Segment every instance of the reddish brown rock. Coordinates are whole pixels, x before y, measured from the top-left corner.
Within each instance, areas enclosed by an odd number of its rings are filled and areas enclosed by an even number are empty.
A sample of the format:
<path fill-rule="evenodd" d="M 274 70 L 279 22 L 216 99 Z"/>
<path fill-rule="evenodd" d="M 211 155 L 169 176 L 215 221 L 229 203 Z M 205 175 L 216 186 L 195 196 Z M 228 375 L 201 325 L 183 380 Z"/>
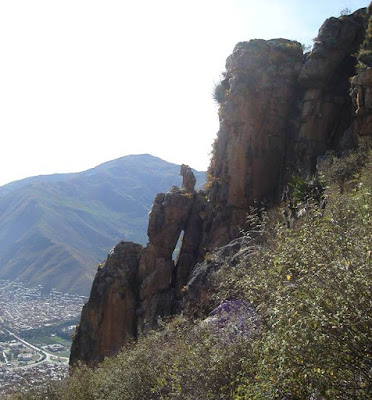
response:
<path fill-rule="evenodd" d="M 368 22 L 365 40 L 358 54 L 359 68 L 358 73 L 351 81 L 351 93 L 355 122 L 353 128 L 354 137 L 367 136 L 372 136 L 372 54 L 372 1 L 367 9 L 367 14 Z"/>
<path fill-rule="evenodd" d="M 141 302 L 141 312 L 138 319 L 139 329 L 144 330 L 155 327 L 157 317 L 171 314 L 175 304 L 174 300 L 181 283 L 176 282 L 186 282 L 186 277 L 178 278 L 186 274 L 196 262 L 196 257 L 200 241 L 199 237 L 202 230 L 200 226 L 195 227 L 198 223 L 198 215 L 194 212 L 197 194 L 192 194 L 186 190 L 175 187 L 165 194 L 159 194 L 155 200 L 149 219 L 148 233 L 149 242 L 140 261 L 139 270 L 139 278 L 141 282 L 139 290 Z M 182 232 L 184 232 L 183 240 L 180 248 L 178 262 L 176 266 L 172 256 Z"/>
<path fill-rule="evenodd" d="M 104 264 L 98 271 L 94 280 L 89 300 L 84 306 L 81 317 L 71 349 L 70 364 L 81 361 L 90 365 L 94 365 L 102 360 L 107 356 L 117 354 L 121 347 L 129 340 L 137 337 L 137 329 L 136 310 L 139 305 L 139 300 L 137 284 L 137 274 L 140 257 L 143 249 L 141 245 L 133 243 L 120 242 L 110 253 Z"/>
<path fill-rule="evenodd" d="M 352 91 L 352 97 L 355 115 L 354 132 L 356 136 L 372 136 L 372 68 L 368 68 L 362 71 L 361 71 L 353 78 L 351 83 Z"/>
<path fill-rule="evenodd" d="M 149 218 L 148 232 L 149 242 L 144 250 L 139 244 L 121 242 L 112 250 L 103 266 L 98 271 L 95 278 L 89 300 L 83 309 L 80 322 L 72 346 L 70 362 L 72 364 L 79 360 L 91 365 L 98 363 L 106 356 L 117 354 L 121 347 L 129 340 L 137 337 L 139 333 L 155 327 L 159 317 L 171 315 L 176 308 L 183 287 L 187 282 L 192 268 L 198 260 L 202 229 L 201 211 L 205 204 L 204 198 L 195 192 L 191 193 L 183 188 L 173 187 L 169 192 L 158 194 L 155 200 Z M 184 232 L 177 262 L 173 261 L 173 254 L 182 231 Z"/>
<path fill-rule="evenodd" d="M 220 108 L 220 128 L 214 150 L 215 154 L 209 171 L 211 187 L 209 193 L 209 197 L 215 209 L 211 218 L 211 235 L 216 238 L 210 241 L 209 247 L 225 244 L 245 226 L 246 212 L 255 201 L 277 198 L 281 180 L 286 143 L 292 133 L 291 121 L 298 102 L 297 80 L 302 64 L 302 49 L 300 43 L 282 39 L 268 40 L 255 40 L 239 43 L 235 48 L 232 55 L 227 59 L 225 76 L 222 85 L 225 91 Z"/>
<path fill-rule="evenodd" d="M 182 187 L 183 188 L 188 192 L 193 193 L 195 188 L 196 180 L 194 175 L 191 169 L 188 165 L 182 164 L 180 170 L 180 174 L 183 178 Z"/>
<path fill-rule="evenodd" d="M 176 293 L 176 299 L 182 297 L 183 288 L 187 283 L 190 277 L 192 270 L 197 262 L 204 257 L 204 251 L 201 247 L 204 220 L 203 219 L 204 210 L 206 209 L 207 205 L 204 195 L 198 194 L 194 196 L 194 200 L 184 232 L 180 249 L 176 262 L 176 271 L 174 281 L 174 286 Z"/>
<path fill-rule="evenodd" d="M 317 157 L 329 149 L 336 146 L 343 134 L 350 125 L 352 121 L 351 102 L 349 94 L 350 87 L 349 80 L 350 76 L 354 75 L 356 61 L 353 55 L 359 48 L 364 38 L 365 11 L 360 10 L 351 15 L 327 19 L 320 29 L 312 51 L 307 58 L 299 76 L 299 82 L 305 89 L 302 106 L 300 125 L 297 141 L 296 156 L 300 166 L 310 172 L 314 171 L 316 164 Z"/>

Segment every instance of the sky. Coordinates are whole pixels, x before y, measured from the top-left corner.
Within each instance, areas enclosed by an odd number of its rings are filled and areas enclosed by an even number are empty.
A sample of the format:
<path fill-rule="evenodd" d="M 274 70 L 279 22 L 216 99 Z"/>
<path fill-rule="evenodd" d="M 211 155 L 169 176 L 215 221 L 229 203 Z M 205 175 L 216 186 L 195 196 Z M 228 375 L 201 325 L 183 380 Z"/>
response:
<path fill-rule="evenodd" d="M 199 170 L 207 170 L 212 143 L 218 131 L 218 108 L 212 97 L 213 89 L 225 67 L 225 61 L 237 42 L 257 38 L 269 39 L 283 37 L 309 45 L 326 18 L 339 15 L 346 7 L 352 11 L 368 5 L 368 0 L 159 0 L 0 0 L 0 185 L 34 175 L 82 171 L 104 162 L 130 154 L 148 153 L 177 164 L 185 163 Z"/>

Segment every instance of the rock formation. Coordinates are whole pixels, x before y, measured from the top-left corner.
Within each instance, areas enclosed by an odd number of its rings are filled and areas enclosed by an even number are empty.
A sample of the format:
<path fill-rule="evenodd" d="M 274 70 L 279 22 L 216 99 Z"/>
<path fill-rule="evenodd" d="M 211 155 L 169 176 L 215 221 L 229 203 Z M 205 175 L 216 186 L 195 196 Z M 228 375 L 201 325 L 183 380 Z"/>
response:
<path fill-rule="evenodd" d="M 355 121 L 353 127 L 353 132 L 355 136 L 366 136 L 371 135 L 372 129 L 372 47 L 372 1 L 367 10 L 368 23 L 365 40 L 358 54 L 358 59 L 361 68 L 351 81 L 351 95 L 352 97 Z"/>
<path fill-rule="evenodd" d="M 136 338 L 138 334 L 156 326 L 157 318 L 173 314 L 177 307 L 177 301 L 181 296 L 183 286 L 187 283 L 192 268 L 199 260 L 199 246 L 201 241 L 202 225 L 201 213 L 205 203 L 204 197 L 194 191 L 195 179 L 190 167 L 182 165 L 181 172 L 184 176 L 184 188 L 173 187 L 168 193 L 158 193 L 149 216 L 148 232 L 149 242 L 145 249 L 138 244 L 121 242 L 112 250 L 103 266 L 99 269 L 94 280 L 89 300 L 83 309 L 80 324 L 76 332 L 71 351 L 71 364 L 78 360 L 93 365 L 103 360 L 105 356 L 116 354 L 128 340 Z M 180 237 L 182 239 L 177 260 L 173 261 L 173 254 Z"/>
<path fill-rule="evenodd" d="M 182 164 L 180 170 L 180 174 L 183 178 L 182 187 L 183 188 L 188 192 L 193 194 L 196 182 L 196 181 L 195 177 L 191 169 L 188 165 Z"/>
<path fill-rule="evenodd" d="M 183 177 L 183 185 L 157 195 L 149 217 L 148 234 L 149 241 L 145 249 L 135 244 L 122 242 L 113 249 L 94 281 L 89 301 L 84 307 L 71 352 L 71 365 L 79 360 L 94 365 L 108 355 L 117 353 L 121 346 L 142 332 L 155 327 L 159 317 L 168 316 L 183 310 L 192 316 L 199 313 L 197 306 L 208 297 L 207 282 L 212 271 L 220 267 L 225 258 L 231 265 L 239 255 L 239 249 L 254 251 L 253 241 L 248 248 L 240 230 L 246 228 L 246 214 L 256 202 L 268 201 L 274 203 L 280 200 L 279 195 L 288 176 L 287 171 L 296 162 L 309 173 L 315 168 L 317 157 L 338 144 L 345 131 L 354 135 L 372 135 L 372 71 L 367 67 L 351 80 L 352 98 L 350 94 L 349 77 L 355 74 L 355 59 L 353 55 L 362 44 L 369 16 L 364 8 L 349 16 L 328 19 L 321 27 L 312 52 L 304 57 L 300 43 L 283 39 L 255 40 L 239 43 L 227 60 L 224 78 L 216 89 L 215 97 L 220 103 L 220 129 L 214 147 L 214 153 L 209 170 L 209 186 L 206 192 L 194 190 L 195 179 L 190 168 L 182 164 L 180 173 Z M 178 242 L 179 246 L 178 257 L 173 256 Z M 207 252 L 215 251 L 213 258 Z"/>
<path fill-rule="evenodd" d="M 363 71 L 362 71 L 352 79 L 351 83 L 352 91 L 352 96 L 355 113 L 354 134 L 361 136 L 366 136 L 371 134 L 372 130 L 372 68 L 369 68 Z"/>
<path fill-rule="evenodd" d="M 196 193 L 192 194 L 186 190 L 175 187 L 165 194 L 161 193 L 156 198 L 149 219 L 148 234 L 149 242 L 141 258 L 138 273 L 138 277 L 140 284 L 139 290 L 141 303 L 141 307 L 139 311 L 139 327 L 142 331 L 155 326 L 157 317 L 171 314 L 181 287 L 185 283 L 185 274 L 187 279 L 189 270 L 197 261 L 199 242 L 199 235 L 201 230 L 198 213 L 195 207 L 198 195 Z M 177 262 L 171 259 L 182 231 L 184 232 Z"/>
<path fill-rule="evenodd" d="M 139 302 L 137 283 L 137 270 L 143 246 L 137 244 L 120 242 L 110 253 L 102 267 L 98 269 L 92 288 L 89 300 L 83 307 L 79 328 L 76 332 L 71 350 L 71 360 L 79 360 L 86 363 L 99 362 L 106 356 L 116 354 L 128 339 L 136 337 L 137 329 L 135 317 Z"/>
<path fill-rule="evenodd" d="M 302 108 L 297 143 L 296 154 L 299 164 L 310 172 L 314 171 L 317 157 L 337 144 L 345 131 L 350 125 L 352 121 L 351 100 L 349 95 L 350 87 L 349 79 L 355 72 L 356 60 L 354 56 L 363 41 L 365 25 L 365 10 L 360 10 L 351 15 L 338 18 L 328 18 L 320 29 L 311 53 L 307 56 L 299 77 L 299 83 L 305 90 L 302 102 Z"/>
<path fill-rule="evenodd" d="M 226 63 L 226 74 L 221 84 L 225 91 L 220 107 L 220 129 L 214 147 L 214 157 L 209 171 L 211 184 L 209 198 L 215 207 L 210 217 L 211 225 L 206 247 L 210 249 L 224 244 L 240 234 L 240 230 L 245 227 L 246 212 L 254 201 L 278 199 L 286 148 L 292 132 L 291 120 L 299 100 L 297 80 L 302 64 L 302 49 L 300 43 L 281 39 L 265 41 L 260 40 L 238 43 Z"/>

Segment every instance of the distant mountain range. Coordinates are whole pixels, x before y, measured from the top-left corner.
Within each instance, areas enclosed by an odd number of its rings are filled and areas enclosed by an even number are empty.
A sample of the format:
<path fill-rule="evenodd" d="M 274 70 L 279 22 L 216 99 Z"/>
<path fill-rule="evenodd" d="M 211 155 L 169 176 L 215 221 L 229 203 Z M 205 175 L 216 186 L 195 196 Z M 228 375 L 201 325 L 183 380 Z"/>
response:
<path fill-rule="evenodd" d="M 120 240 L 132 241 L 146 245 L 148 216 L 156 193 L 167 191 L 173 185 L 181 186 L 182 179 L 179 175 L 179 166 L 150 155 L 149 154 L 126 156 L 103 164 L 83 172 L 32 177 L 11 183 L 0 187 L 0 279 L 18 279 L 31 286 L 41 284 L 47 289 L 54 288 L 66 292 L 88 294 L 98 263 L 104 259 L 110 249 Z M 194 171 L 199 188 L 203 185 L 205 180 L 205 173 Z"/>

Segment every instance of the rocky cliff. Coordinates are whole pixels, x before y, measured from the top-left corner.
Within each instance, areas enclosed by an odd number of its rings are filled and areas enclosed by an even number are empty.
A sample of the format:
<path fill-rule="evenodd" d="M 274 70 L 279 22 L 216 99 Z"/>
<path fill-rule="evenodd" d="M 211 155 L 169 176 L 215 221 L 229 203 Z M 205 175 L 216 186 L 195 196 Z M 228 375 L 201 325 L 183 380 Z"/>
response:
<path fill-rule="evenodd" d="M 71 352 L 71 365 L 79 360 L 94 365 L 107 355 L 116 354 L 121 346 L 142 332 L 155 327 L 158 318 L 171 315 L 184 309 L 193 310 L 202 299 L 209 272 L 215 267 L 206 261 L 209 253 L 224 245 L 219 251 L 233 259 L 241 244 L 241 230 L 247 228 L 246 215 L 252 205 L 259 203 L 273 204 L 280 201 L 280 194 L 292 170 L 300 168 L 309 175 L 315 170 L 318 157 L 331 148 L 341 150 L 353 145 L 358 135 L 372 135 L 372 74 L 367 65 L 360 60 L 361 69 L 357 75 L 355 67 L 357 61 L 354 55 L 361 47 L 369 45 L 365 42 L 370 10 L 362 9 L 348 16 L 328 19 L 322 26 L 311 53 L 303 55 L 301 45 L 297 42 L 280 39 L 268 40 L 253 40 L 237 44 L 226 64 L 226 71 L 220 84 L 216 88 L 215 96 L 220 104 L 220 126 L 209 170 L 208 190 L 198 192 L 194 190 L 195 180 L 188 166 L 182 166 L 183 186 L 157 195 L 149 219 L 148 231 L 149 243 L 145 248 L 132 243 L 121 243 L 115 247 L 96 276 L 88 303 L 84 307 Z M 173 256 L 178 242 L 182 239 L 177 258 Z"/>

